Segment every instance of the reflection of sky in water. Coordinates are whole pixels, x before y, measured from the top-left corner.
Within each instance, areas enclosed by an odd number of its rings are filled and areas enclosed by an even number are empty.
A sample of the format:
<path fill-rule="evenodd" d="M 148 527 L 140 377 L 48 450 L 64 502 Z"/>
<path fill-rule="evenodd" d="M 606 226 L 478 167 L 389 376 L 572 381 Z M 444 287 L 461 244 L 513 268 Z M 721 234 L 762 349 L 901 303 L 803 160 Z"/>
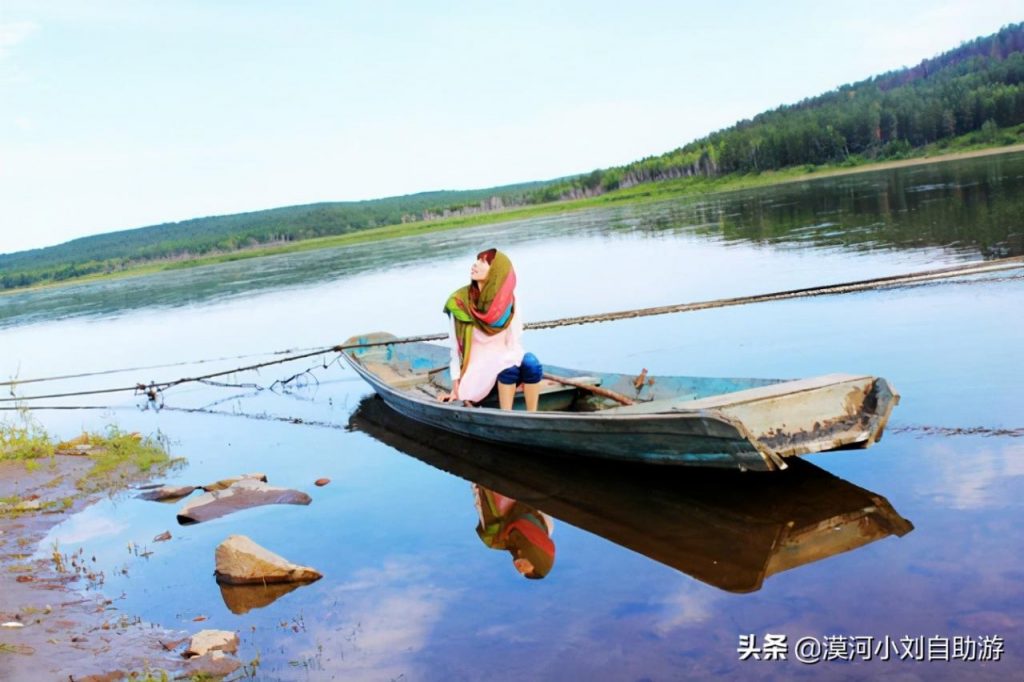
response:
<path fill-rule="evenodd" d="M 954 679 L 1020 669 L 1020 654 L 1011 647 L 1001 669 L 962 663 L 944 666 L 752 665 L 735 660 L 738 633 L 870 635 L 1000 634 L 1012 643 L 1024 635 L 1024 575 L 1018 566 L 1024 543 L 1019 527 L 1024 453 L 1016 438 L 931 435 L 899 426 L 1022 428 L 1024 323 L 1019 314 L 1024 280 L 990 277 L 949 284 L 766 304 L 527 333 L 530 349 L 554 364 L 615 371 L 726 376 L 798 377 L 835 371 L 866 372 L 887 377 L 904 397 L 883 440 L 871 449 L 814 455 L 809 461 L 888 499 L 916 530 L 772 576 L 755 594 L 731 595 L 566 523 L 558 523 L 556 567 L 544 581 L 526 581 L 516 573 L 506 552 L 491 551 L 479 541 L 470 485 L 344 426 L 367 387 L 338 365 L 313 372 L 320 381 L 286 394 L 190 385 L 168 392 L 169 405 L 196 408 L 236 394 L 216 410 L 300 417 L 337 426 L 328 428 L 216 415 L 139 412 L 125 395 L 92 398 L 91 404 L 123 406 L 113 411 L 40 413 L 48 428 L 62 436 L 115 421 L 125 429 L 165 433 L 190 465 L 167 480 L 194 485 L 249 471 L 264 471 L 272 484 L 300 489 L 314 497 L 311 506 L 265 506 L 194 526 L 176 526 L 173 506 L 128 499 L 99 502 L 53 533 L 67 552 L 82 545 L 107 573 L 106 593 L 124 596 L 117 607 L 159 623 L 195 630 L 192 617 L 206 615 L 205 627 L 239 630 L 245 658 L 259 652 L 269 679 L 483 679 L 749 677 L 917 675 Z M 336 343 L 359 331 L 385 329 L 401 334 L 442 330 L 440 306 L 449 291 L 461 283 L 480 238 L 468 232 L 426 259 L 402 266 L 393 263 L 335 279 L 181 307 L 28 324 L 3 330 L 0 372 L 24 377 Z M 950 256 L 935 250 L 865 252 L 728 243 L 680 230 L 652 237 L 590 229 L 513 241 L 524 313 L 531 320 L 792 288 L 928 267 Z M 298 563 L 321 569 L 326 577 L 241 616 L 228 611 L 212 578 L 214 547 L 232 533 L 241 533 Z M 69 390 L 177 377 L 243 363 L 223 362 L 62 383 Z M 313 360 L 235 378 L 266 384 L 317 363 Z M 154 551 L 148 559 L 128 553 L 129 541 Z M 500 228 L 490 227 L 485 241 L 503 244 Z M 25 395 L 55 388 L 44 384 L 20 389 Z M 151 542 L 166 529 L 175 536 L 169 543 Z M 323 489 L 311 484 L 323 475 L 333 480 Z"/>

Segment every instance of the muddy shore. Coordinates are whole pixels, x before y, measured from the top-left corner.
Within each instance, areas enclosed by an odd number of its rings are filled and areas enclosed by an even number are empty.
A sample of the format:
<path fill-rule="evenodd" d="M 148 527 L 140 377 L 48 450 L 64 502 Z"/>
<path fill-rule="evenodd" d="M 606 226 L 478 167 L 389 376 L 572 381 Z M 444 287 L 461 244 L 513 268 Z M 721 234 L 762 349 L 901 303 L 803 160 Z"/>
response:
<path fill-rule="evenodd" d="M 143 675 L 150 671 L 170 671 L 170 677 L 185 669 L 185 662 L 178 651 L 191 633 L 171 631 L 144 622 L 120 610 L 117 602 L 86 588 L 97 579 L 87 553 L 66 562 L 52 557 L 33 559 L 51 528 L 104 497 L 104 493 L 82 494 L 75 484 L 92 466 L 87 457 L 59 455 L 45 460 L 32 472 L 22 462 L 0 461 L 0 499 L 20 498 L 23 511 L 9 504 L 0 506 L 0 596 L 0 665 L 0 680 L 11 682 L 47 680 L 120 680 L 131 674 Z"/>

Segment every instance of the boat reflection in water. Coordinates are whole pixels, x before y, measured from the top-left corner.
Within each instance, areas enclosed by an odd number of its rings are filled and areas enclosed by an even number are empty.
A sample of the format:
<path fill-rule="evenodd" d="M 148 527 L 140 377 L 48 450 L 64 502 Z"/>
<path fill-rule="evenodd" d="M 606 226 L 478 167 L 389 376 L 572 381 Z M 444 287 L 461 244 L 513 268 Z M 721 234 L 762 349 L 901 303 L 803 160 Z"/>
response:
<path fill-rule="evenodd" d="M 866 545 L 890 535 L 902 536 L 914 529 L 911 523 L 898 514 L 884 497 L 860 488 L 802 460 L 791 460 L 789 469 L 767 475 L 747 472 L 633 465 L 602 461 L 534 455 L 526 450 L 472 440 L 410 420 L 391 410 L 378 396 L 363 399 L 349 425 L 402 452 L 476 484 L 480 496 L 489 492 L 510 501 L 507 508 L 538 510 L 646 556 L 730 593 L 758 591 L 766 577 Z M 482 539 L 486 534 L 488 521 L 481 512 Z M 553 563 L 554 547 L 547 532 L 549 555 Z M 538 512 L 531 523 L 544 516 Z"/>

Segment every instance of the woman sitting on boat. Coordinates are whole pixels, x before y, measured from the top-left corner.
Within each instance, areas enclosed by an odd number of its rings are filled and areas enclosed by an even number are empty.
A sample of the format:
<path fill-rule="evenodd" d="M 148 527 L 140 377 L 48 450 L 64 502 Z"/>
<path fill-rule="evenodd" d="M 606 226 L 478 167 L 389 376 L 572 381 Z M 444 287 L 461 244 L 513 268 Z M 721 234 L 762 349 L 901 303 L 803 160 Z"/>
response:
<path fill-rule="evenodd" d="M 522 343 L 523 326 L 516 309 L 514 291 L 516 283 L 515 273 L 508 256 L 493 248 L 478 254 L 470 270 L 471 283 L 455 291 L 449 298 L 444 308 L 451 320 L 449 339 L 451 347 L 450 373 L 453 391 L 439 396 L 442 401 L 460 400 L 472 404 L 478 403 L 489 394 L 497 381 L 499 404 L 502 409 L 512 409 L 517 385 L 522 384 L 527 411 L 536 411 L 539 398 L 539 385 L 543 372 L 542 365 L 532 353 L 525 352 Z"/>

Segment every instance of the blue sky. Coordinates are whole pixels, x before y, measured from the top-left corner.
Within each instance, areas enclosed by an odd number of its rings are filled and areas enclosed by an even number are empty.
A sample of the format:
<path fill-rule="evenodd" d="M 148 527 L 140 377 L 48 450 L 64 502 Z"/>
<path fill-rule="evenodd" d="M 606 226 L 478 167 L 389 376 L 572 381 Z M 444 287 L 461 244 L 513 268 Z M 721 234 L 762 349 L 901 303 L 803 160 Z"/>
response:
<path fill-rule="evenodd" d="M 920 60 L 1024 18 L 1019 1 L 989 0 L 758 2 L 409 2 L 146 0 L 2 0 L 0 12 L 0 253 L 59 243 L 79 236 L 197 217 L 322 201 L 365 199 L 439 189 L 468 189 L 576 174 L 664 152 L 759 112 Z"/>

